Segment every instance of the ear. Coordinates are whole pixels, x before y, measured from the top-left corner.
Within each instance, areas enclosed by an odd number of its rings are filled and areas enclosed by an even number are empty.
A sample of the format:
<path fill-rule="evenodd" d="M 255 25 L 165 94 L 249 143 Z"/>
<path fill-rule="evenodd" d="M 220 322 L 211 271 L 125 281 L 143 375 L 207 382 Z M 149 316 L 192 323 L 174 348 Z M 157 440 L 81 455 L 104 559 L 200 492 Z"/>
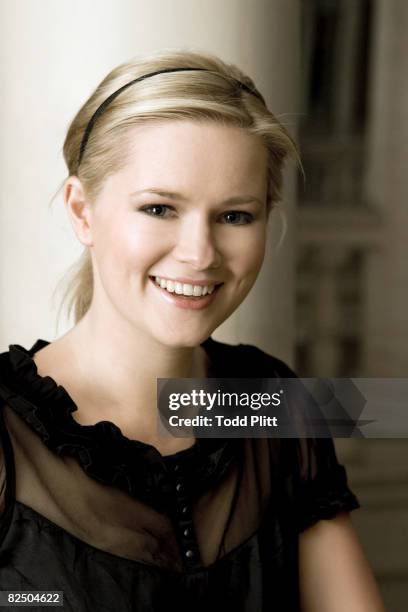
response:
<path fill-rule="evenodd" d="M 64 203 L 72 226 L 79 241 L 85 246 L 93 246 L 91 226 L 91 207 L 85 195 L 85 192 L 81 182 L 76 176 L 70 176 L 65 182 L 63 190 Z"/>

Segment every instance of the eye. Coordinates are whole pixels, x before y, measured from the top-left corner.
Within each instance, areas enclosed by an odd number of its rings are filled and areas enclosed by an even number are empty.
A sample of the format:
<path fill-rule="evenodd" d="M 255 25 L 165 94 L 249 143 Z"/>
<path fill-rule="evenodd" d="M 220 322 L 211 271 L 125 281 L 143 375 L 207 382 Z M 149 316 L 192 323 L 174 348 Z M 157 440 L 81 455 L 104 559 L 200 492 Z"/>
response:
<path fill-rule="evenodd" d="M 228 216 L 231 220 L 231 216 L 233 220 L 237 218 L 242 220 L 240 221 L 242 222 L 229 222 L 226 224 L 237 225 L 244 225 L 252 223 L 254 220 L 254 216 L 250 213 L 239 211 L 230 211 L 226 213 L 225 213 L 224 217 L 227 218 Z"/>
<path fill-rule="evenodd" d="M 153 205 L 148 205 L 141 208 L 140 210 L 147 213 L 148 215 L 159 218 L 165 218 L 167 217 L 163 214 L 159 214 L 164 211 L 175 210 L 171 207 L 166 205 L 158 204 L 151 204 Z M 153 211 L 159 211 L 157 212 L 151 212 Z"/>
<path fill-rule="evenodd" d="M 228 219 L 225 224 L 234 225 L 246 225 L 251 223 L 254 221 L 254 217 L 251 213 L 240 211 L 228 211 L 222 215 L 223 218 Z M 167 219 L 173 216 L 164 213 L 175 210 L 172 206 L 160 204 L 150 204 L 139 209 L 140 211 L 144 212 L 150 216 L 162 219 Z"/>

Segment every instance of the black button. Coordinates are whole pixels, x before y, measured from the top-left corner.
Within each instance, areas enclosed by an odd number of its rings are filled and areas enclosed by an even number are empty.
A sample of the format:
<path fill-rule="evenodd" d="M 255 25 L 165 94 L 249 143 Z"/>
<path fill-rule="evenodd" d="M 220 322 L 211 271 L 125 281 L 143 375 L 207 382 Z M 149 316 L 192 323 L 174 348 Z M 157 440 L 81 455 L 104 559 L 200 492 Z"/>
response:
<path fill-rule="evenodd" d="M 185 556 L 189 558 L 191 558 L 194 554 L 192 550 L 188 550 L 185 552 Z"/>
<path fill-rule="evenodd" d="M 177 464 L 174 464 L 173 469 L 174 471 L 178 471 L 180 467 L 179 464 L 175 463 Z"/>
<path fill-rule="evenodd" d="M 191 532 L 190 528 L 187 528 L 183 531 L 183 535 L 186 537 L 188 537 L 189 536 Z"/>
<path fill-rule="evenodd" d="M 184 514 L 186 514 L 188 512 L 188 508 L 187 506 L 183 506 L 181 509 L 181 513 Z"/>
<path fill-rule="evenodd" d="M 180 483 L 179 482 L 176 486 L 176 491 L 179 492 L 183 489 L 183 485 Z"/>

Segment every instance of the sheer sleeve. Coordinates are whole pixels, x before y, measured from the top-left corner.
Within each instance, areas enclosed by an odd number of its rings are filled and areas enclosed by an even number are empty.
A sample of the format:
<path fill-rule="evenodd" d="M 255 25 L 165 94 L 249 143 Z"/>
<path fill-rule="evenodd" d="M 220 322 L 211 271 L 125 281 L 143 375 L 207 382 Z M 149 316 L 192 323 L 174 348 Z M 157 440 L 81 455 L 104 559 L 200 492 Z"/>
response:
<path fill-rule="evenodd" d="M 14 459 L 12 447 L 10 439 L 5 422 L 4 413 L 4 402 L 0 396 L 0 545 L 1 545 L 8 529 L 11 518 L 12 509 L 12 505 L 15 495 Z"/>
<path fill-rule="evenodd" d="M 5 462 L 3 445 L 2 440 L 2 436 L 0 436 L 0 520 L 3 515 L 5 507 L 5 495 L 6 481 Z"/>
<path fill-rule="evenodd" d="M 291 486 L 293 507 L 299 533 L 322 519 L 331 519 L 341 512 L 346 511 L 351 511 L 360 507 L 360 504 L 348 485 L 346 470 L 338 461 L 333 440 L 332 438 L 305 438 L 288 440 L 293 446 L 293 465 Z"/>
<path fill-rule="evenodd" d="M 341 512 L 348 512 L 361 507 L 357 498 L 348 486 L 346 469 L 338 460 L 333 439 L 329 433 L 324 434 L 328 437 L 315 437 L 304 432 L 310 432 L 309 423 L 311 411 L 317 408 L 307 404 L 305 409 L 301 397 L 294 395 L 289 409 L 297 423 L 298 431 L 303 433 L 302 437 L 281 438 L 278 471 L 283 481 L 283 489 L 286 497 L 285 512 L 289 512 L 299 533 L 322 519 L 331 519 Z M 294 372 L 283 362 L 258 349 L 263 363 L 260 370 L 265 377 L 291 378 L 300 381 Z M 323 416 L 318 412 L 314 412 L 313 417 Z M 270 440 L 271 446 L 275 442 Z M 260 365 L 258 360 L 258 370 Z"/>

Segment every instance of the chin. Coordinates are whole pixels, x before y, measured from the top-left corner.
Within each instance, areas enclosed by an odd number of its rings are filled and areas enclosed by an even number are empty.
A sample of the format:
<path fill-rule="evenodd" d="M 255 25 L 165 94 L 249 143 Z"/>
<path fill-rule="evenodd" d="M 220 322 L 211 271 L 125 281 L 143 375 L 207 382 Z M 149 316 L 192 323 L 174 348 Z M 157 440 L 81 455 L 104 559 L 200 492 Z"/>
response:
<path fill-rule="evenodd" d="M 161 339 L 161 343 L 167 347 L 178 348 L 194 348 L 198 346 L 203 342 L 211 335 L 212 331 L 206 331 L 199 333 L 184 334 L 175 335 L 171 339 L 167 333 L 167 336 Z"/>

